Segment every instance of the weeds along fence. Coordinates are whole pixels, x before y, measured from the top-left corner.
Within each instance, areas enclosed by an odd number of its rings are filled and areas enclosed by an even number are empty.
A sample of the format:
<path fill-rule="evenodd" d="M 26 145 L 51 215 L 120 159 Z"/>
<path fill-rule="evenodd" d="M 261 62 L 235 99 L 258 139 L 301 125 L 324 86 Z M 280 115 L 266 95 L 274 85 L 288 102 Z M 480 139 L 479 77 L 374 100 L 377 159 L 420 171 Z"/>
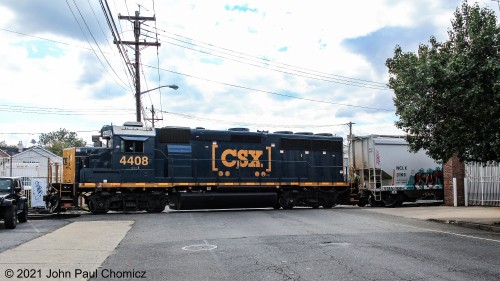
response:
<path fill-rule="evenodd" d="M 465 163 L 465 182 L 468 192 L 468 201 L 469 205 L 492 206 L 500 206 L 500 163 L 496 162 L 481 163 L 477 162 Z"/>

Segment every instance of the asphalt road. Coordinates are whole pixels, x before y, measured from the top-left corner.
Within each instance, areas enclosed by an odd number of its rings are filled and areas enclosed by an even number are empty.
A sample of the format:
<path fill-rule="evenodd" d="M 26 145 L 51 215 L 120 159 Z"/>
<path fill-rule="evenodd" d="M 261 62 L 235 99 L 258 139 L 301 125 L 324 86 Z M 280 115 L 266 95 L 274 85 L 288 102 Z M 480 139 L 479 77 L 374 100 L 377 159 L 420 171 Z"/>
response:
<path fill-rule="evenodd" d="M 269 210 L 193 211 L 153 214 L 115 215 L 116 218 L 132 219 L 137 222 L 101 268 L 120 271 L 143 271 L 148 280 L 500 280 L 500 235 L 492 233 L 375 213 L 360 208 L 338 207 L 330 210 L 319 209 Z"/>
<path fill-rule="evenodd" d="M 5 229 L 3 221 L 0 221 L 0 253 L 4 251 L 15 247 L 51 232 L 70 223 L 70 221 L 62 219 L 52 219 L 50 220 L 29 220 L 25 223 L 18 223 L 16 229 Z"/>
<path fill-rule="evenodd" d="M 256 210 L 201 211 L 168 211 L 157 214 L 140 213 L 128 214 L 86 215 L 68 220 L 46 221 L 33 221 L 34 226 L 40 231 L 35 236 L 73 221 L 135 221 L 120 243 L 101 265 L 97 277 L 90 280 L 330 280 L 500 280 L 500 234 L 372 212 L 368 209 L 353 207 L 336 207 L 332 209 Z M 1 239 L 11 230 L 0 229 Z M 29 224 L 15 230 L 30 229 Z"/>

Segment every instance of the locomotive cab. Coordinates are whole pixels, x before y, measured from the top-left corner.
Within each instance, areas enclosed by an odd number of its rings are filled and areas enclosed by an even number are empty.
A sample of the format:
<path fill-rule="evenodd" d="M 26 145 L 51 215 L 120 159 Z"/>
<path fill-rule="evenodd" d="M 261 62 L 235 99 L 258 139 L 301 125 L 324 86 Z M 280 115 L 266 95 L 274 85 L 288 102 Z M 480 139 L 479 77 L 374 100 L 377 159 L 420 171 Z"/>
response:
<path fill-rule="evenodd" d="M 80 182 L 105 183 L 123 183 L 143 181 L 154 176 L 154 163 L 153 159 L 154 151 L 154 143 L 155 131 L 151 128 L 144 127 L 141 123 L 134 122 L 132 123 L 125 123 L 124 126 L 108 125 L 103 127 L 101 131 L 101 137 L 104 142 L 104 147 L 92 148 L 77 148 L 80 158 Z"/>
<path fill-rule="evenodd" d="M 89 210 L 94 213 L 104 213 L 110 210 L 128 210 L 132 211 L 145 210 L 152 212 L 161 212 L 166 204 L 166 197 L 165 190 L 154 183 L 154 153 L 155 129 L 144 127 L 140 122 L 127 122 L 123 126 L 109 125 L 104 126 L 101 131 L 100 140 L 93 142 L 101 144 L 101 147 L 84 147 L 65 149 L 64 154 L 63 185 L 61 190 L 73 190 L 71 197 L 75 200 L 81 194 L 84 198 Z M 62 191 L 59 196 L 64 197 Z"/>

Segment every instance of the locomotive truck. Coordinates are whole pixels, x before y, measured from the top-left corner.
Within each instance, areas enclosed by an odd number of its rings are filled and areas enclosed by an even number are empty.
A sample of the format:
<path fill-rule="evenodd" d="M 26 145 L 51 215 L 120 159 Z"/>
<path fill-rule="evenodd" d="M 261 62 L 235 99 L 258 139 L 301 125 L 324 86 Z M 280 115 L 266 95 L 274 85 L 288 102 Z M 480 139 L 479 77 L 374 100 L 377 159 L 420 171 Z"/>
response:
<path fill-rule="evenodd" d="M 288 209 L 298 206 L 330 208 L 337 204 L 346 204 L 350 203 L 351 185 L 344 179 L 345 171 L 343 164 L 343 138 L 331 134 L 293 133 L 289 131 L 268 132 L 264 131 L 251 132 L 245 128 L 236 128 L 225 130 L 209 130 L 202 128 L 169 127 L 157 128 L 145 127 L 141 122 L 128 122 L 123 125 L 107 125 L 102 128 L 99 136 L 94 136 L 95 146 L 64 149 L 63 156 L 62 182 L 54 184 L 45 199 L 51 211 L 57 211 L 82 204 L 79 199 L 83 198 L 91 213 L 105 213 L 109 211 L 128 211 L 145 210 L 149 212 L 162 212 L 167 204 L 172 209 L 251 207 L 270 207 Z"/>

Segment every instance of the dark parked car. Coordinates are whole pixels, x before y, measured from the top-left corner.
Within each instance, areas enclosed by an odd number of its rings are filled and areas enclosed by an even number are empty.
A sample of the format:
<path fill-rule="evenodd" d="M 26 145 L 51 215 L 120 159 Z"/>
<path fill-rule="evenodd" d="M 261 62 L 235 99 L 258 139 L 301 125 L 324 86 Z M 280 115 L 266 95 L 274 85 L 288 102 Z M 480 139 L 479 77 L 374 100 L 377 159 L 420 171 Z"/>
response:
<path fill-rule="evenodd" d="M 24 195 L 24 189 L 23 184 L 21 178 L 13 177 L 0 177 L 0 220 L 3 219 L 4 220 L 5 228 L 10 229 L 15 229 L 18 221 L 21 223 L 27 222 L 28 216 L 28 204 L 27 199 Z"/>

